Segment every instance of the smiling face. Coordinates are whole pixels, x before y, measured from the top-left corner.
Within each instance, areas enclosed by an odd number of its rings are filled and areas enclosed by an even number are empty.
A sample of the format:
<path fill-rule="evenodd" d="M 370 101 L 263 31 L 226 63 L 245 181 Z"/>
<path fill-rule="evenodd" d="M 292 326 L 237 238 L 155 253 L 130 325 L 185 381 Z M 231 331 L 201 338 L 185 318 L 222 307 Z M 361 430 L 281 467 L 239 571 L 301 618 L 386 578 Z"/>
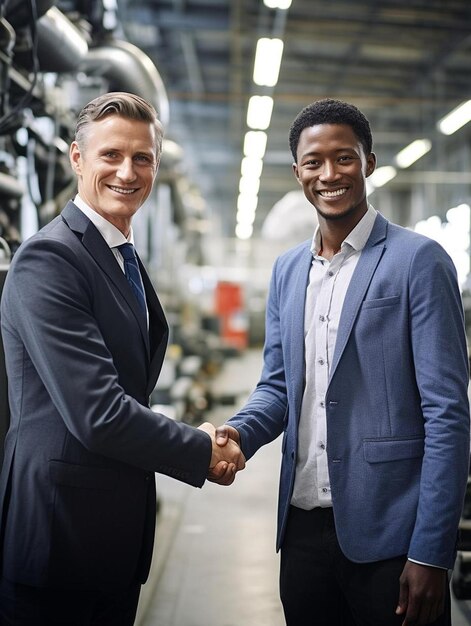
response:
<path fill-rule="evenodd" d="M 70 153 L 70 160 L 78 179 L 78 191 L 81 197 L 90 207 L 120 230 L 126 237 L 129 233 L 132 217 L 150 194 L 158 167 L 156 132 L 154 126 L 148 122 L 130 119 L 116 114 L 112 114 L 92 123 L 80 147 L 76 141 L 71 144 Z"/>
<path fill-rule="evenodd" d="M 354 226 L 361 218 L 367 210 L 366 187 L 366 178 L 375 170 L 376 160 L 374 153 L 366 155 L 363 146 L 351 127 L 345 124 L 319 124 L 304 129 L 300 135 L 297 151 L 297 163 L 293 164 L 294 173 L 303 190 L 306 197 L 316 209 L 320 220 L 336 220 L 350 223 Z"/>

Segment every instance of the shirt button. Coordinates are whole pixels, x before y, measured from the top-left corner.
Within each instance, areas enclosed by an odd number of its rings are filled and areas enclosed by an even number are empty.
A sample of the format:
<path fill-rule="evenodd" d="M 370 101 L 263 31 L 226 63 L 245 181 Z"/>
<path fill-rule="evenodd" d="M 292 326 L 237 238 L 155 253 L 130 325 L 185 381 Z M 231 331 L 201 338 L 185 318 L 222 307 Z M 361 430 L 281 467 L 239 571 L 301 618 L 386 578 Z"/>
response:
<path fill-rule="evenodd" d="M 324 322 L 325 320 L 325 319 L 324 315 L 319 315 L 319 321 Z"/>
<path fill-rule="evenodd" d="M 325 361 L 323 360 L 325 359 L 319 358 L 318 360 L 318 364 L 321 365 L 323 365 Z"/>
<path fill-rule="evenodd" d="M 329 270 L 327 273 L 329 277 L 331 277 L 335 274 L 333 272 Z"/>
<path fill-rule="evenodd" d="M 328 491 L 328 489 L 324 487 L 323 489 L 322 487 L 322 491 L 323 493 L 327 493 Z"/>
<path fill-rule="evenodd" d="M 321 400 L 320 405 L 323 409 L 325 407 L 325 403 L 326 402 L 322 401 Z"/>
<path fill-rule="evenodd" d="M 324 443 L 322 441 L 319 445 L 319 447 L 323 450 L 325 450 L 326 447 Z"/>

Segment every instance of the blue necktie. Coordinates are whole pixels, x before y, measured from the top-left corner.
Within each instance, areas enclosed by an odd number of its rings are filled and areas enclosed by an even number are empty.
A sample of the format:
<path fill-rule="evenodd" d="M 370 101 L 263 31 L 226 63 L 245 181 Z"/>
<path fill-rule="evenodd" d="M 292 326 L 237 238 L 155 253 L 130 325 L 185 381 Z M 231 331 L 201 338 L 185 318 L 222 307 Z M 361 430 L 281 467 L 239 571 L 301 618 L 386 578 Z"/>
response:
<path fill-rule="evenodd" d="M 144 288 L 134 247 L 131 243 L 126 243 L 118 246 L 118 248 L 124 260 L 124 265 L 125 275 L 130 285 L 145 316 L 147 316 L 146 300 Z"/>

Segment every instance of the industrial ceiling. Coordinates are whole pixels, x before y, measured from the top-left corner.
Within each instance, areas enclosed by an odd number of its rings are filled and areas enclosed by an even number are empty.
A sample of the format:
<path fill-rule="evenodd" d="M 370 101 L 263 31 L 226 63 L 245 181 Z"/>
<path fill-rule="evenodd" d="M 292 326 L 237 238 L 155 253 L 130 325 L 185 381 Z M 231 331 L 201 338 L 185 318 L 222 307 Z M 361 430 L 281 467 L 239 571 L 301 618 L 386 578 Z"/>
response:
<path fill-rule="evenodd" d="M 152 58 L 164 81 L 170 102 L 170 118 L 167 135 L 179 143 L 184 151 L 184 167 L 203 195 L 211 215 L 218 220 L 222 235 L 234 236 L 236 209 L 248 101 L 251 95 L 272 94 L 274 102 L 260 186 L 254 229 L 255 236 L 273 205 L 297 185 L 293 177 L 287 139 L 290 124 L 298 112 L 313 100 L 332 97 L 352 102 L 366 114 L 371 123 L 379 165 L 391 164 L 396 153 L 417 137 L 432 140 L 432 151 L 412 168 L 400 172 L 388 186 L 389 192 L 410 190 L 412 182 L 428 185 L 428 202 L 438 205 L 470 196 L 470 124 L 455 136 L 446 138 L 437 131 L 437 121 L 453 108 L 471 97 L 471 1 L 464 0 L 294 0 L 288 10 L 270 9 L 260 0 L 118 0 L 119 14 L 126 38 L 141 48 Z M 259 37 L 279 37 L 285 42 L 278 83 L 271 89 L 255 86 L 252 77 L 256 44 Z M 408 215 L 397 208 L 396 221 L 408 222 Z M 452 161 L 459 145 L 459 157 Z M 444 195 L 443 190 L 449 188 L 455 190 Z"/>
<path fill-rule="evenodd" d="M 299 188 L 293 176 L 288 145 L 288 130 L 299 110 L 316 99 L 332 97 L 352 102 L 365 112 L 371 123 L 379 167 L 395 165 L 396 177 L 370 195 L 376 209 L 407 227 L 430 215 L 445 216 L 447 209 L 462 203 L 471 204 L 471 122 L 450 136 L 440 133 L 436 123 L 462 102 L 471 102 L 471 1 L 461 0 L 293 0 L 288 9 L 268 8 L 269 0 L 0 0 L 0 234 L 14 247 L 20 241 L 20 208 L 28 198 L 36 205 L 40 227 L 59 211 L 76 186 L 65 150 L 72 137 L 76 114 L 83 104 L 105 90 L 133 91 L 148 98 L 158 109 L 167 131 L 160 176 L 172 191 L 172 218 L 184 240 L 209 233 L 214 240 L 241 234 L 236 227 L 238 205 L 243 205 L 244 219 L 254 219 L 244 236 L 267 237 L 266 217 L 286 194 Z M 256 212 L 238 198 L 249 102 L 253 96 L 271 96 L 274 104 L 266 131 L 267 139 L 260 178 L 249 172 L 259 185 Z M 256 84 L 253 74 L 257 43 L 262 37 L 284 41 L 278 81 L 269 86 Z M 395 156 L 415 139 L 423 139 L 431 150 L 410 167 L 396 167 Z M 306 200 L 302 208 L 289 208 L 277 228 L 286 243 L 286 230 L 306 208 Z M 299 237 L 312 234 L 312 224 Z M 314 213 L 309 204 L 306 215 L 313 219 Z M 271 56 L 266 67 L 275 65 Z M 160 197 L 156 202 L 164 214 Z"/>

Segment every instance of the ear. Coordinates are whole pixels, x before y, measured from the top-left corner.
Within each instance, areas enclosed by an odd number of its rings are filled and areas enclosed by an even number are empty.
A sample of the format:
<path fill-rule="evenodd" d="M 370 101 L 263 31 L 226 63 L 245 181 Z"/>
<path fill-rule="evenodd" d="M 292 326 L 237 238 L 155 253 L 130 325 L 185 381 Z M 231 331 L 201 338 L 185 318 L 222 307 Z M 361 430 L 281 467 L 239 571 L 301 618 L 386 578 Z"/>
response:
<path fill-rule="evenodd" d="M 295 161 L 292 165 L 293 172 L 296 179 L 299 184 L 302 185 L 302 184 L 299 177 L 299 172 L 298 167 L 296 162 Z"/>
<path fill-rule="evenodd" d="M 79 176 L 81 173 L 81 154 L 80 149 L 76 141 L 72 141 L 69 151 L 69 158 L 71 166 L 76 175 Z"/>
<path fill-rule="evenodd" d="M 376 156 L 373 152 L 368 155 L 367 159 L 366 170 L 366 177 L 369 177 L 374 171 L 376 167 Z"/>

